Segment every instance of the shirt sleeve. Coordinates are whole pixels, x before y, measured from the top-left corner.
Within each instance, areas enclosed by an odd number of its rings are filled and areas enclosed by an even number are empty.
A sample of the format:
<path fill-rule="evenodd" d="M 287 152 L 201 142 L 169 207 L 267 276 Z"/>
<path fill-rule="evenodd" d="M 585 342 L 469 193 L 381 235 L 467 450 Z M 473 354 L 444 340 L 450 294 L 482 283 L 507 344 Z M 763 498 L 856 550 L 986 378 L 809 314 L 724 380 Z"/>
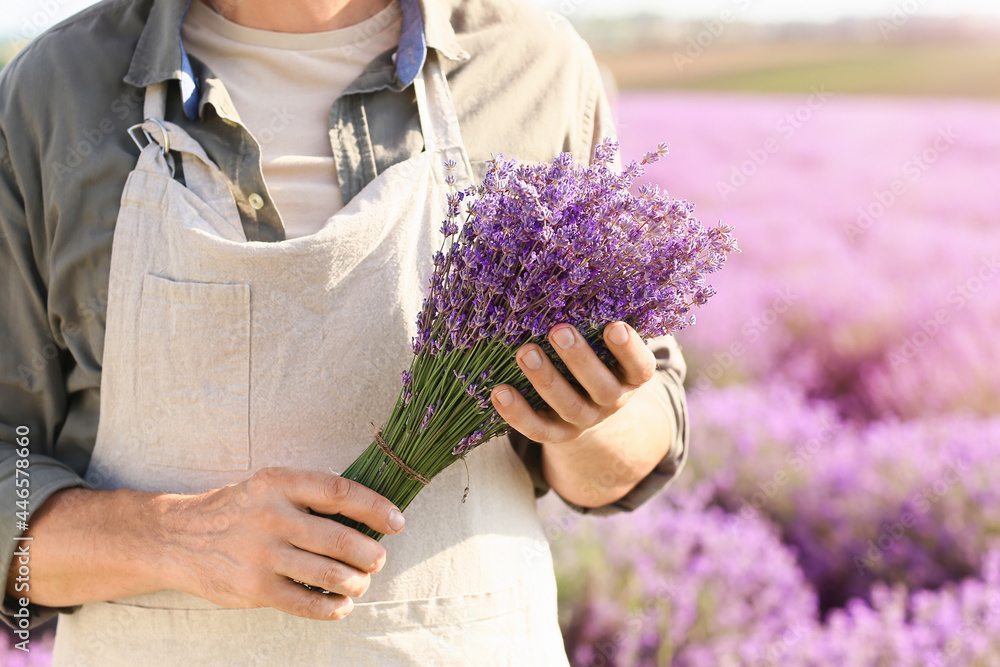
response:
<path fill-rule="evenodd" d="M 654 379 L 664 408 L 673 417 L 674 435 L 670 449 L 651 473 L 641 480 L 623 497 L 609 504 L 594 508 L 585 508 L 564 500 L 568 506 L 580 513 L 601 516 L 633 511 L 667 486 L 681 471 L 687 458 L 689 434 L 687 405 L 683 385 L 687 365 L 673 336 L 664 336 L 650 341 L 649 345 L 656 358 L 657 368 Z M 541 454 L 541 445 L 512 430 L 509 437 L 512 447 L 526 465 L 534 486 L 536 498 L 545 495 L 551 488 L 542 475 Z"/>
<path fill-rule="evenodd" d="M 46 313 L 46 290 L 34 254 L 23 198 L 17 187 L 4 136 L 0 129 L 0 313 L 0 339 L 4 350 L 0 358 L 0 581 L 5 587 L 16 547 L 28 543 L 15 541 L 30 524 L 33 513 L 56 491 L 86 484 L 70 467 L 49 456 L 58 426 L 64 421 L 67 405 L 62 367 L 64 351 L 52 339 Z M 13 627 L 17 624 L 20 597 L 31 597 L 27 588 L 15 598 L 5 598 L 0 610 L 2 620 Z M 51 618 L 57 610 L 29 604 L 27 608 L 32 626 Z"/>

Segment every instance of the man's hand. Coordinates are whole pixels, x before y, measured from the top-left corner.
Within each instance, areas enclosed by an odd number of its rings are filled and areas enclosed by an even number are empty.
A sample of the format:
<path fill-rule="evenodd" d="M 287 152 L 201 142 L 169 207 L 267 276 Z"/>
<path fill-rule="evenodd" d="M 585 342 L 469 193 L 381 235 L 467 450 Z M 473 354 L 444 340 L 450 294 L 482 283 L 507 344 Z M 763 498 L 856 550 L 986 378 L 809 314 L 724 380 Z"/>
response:
<path fill-rule="evenodd" d="M 196 496 L 166 496 L 161 499 L 163 539 L 166 559 L 174 566 L 175 587 L 229 608 L 271 607 L 295 615 L 313 619 L 340 619 L 353 609 L 352 597 L 361 597 L 369 587 L 371 574 L 378 572 L 385 564 L 386 552 L 378 542 L 333 520 L 310 514 L 309 509 L 325 514 L 342 514 L 388 534 L 398 533 L 404 525 L 402 514 L 386 499 L 362 485 L 334 475 L 283 468 L 263 469 L 245 482 Z M 330 596 L 306 589 L 295 581 L 328 590 Z"/>
<path fill-rule="evenodd" d="M 621 498 L 656 466 L 668 452 L 672 442 L 673 418 L 651 384 L 656 368 L 656 358 L 631 327 L 621 322 L 613 322 L 604 329 L 604 341 L 619 364 L 613 369 L 601 362 L 580 333 L 568 324 L 557 325 L 550 331 L 549 341 L 580 387 L 576 387 L 560 374 L 538 345 L 528 344 L 517 350 L 518 365 L 549 408 L 538 411 L 532 409 L 518 391 L 507 385 L 499 385 L 492 390 L 493 405 L 512 428 L 543 445 L 543 472 L 549 484 L 564 498 L 582 506 L 596 507 Z"/>
<path fill-rule="evenodd" d="M 263 469 L 244 482 L 194 496 L 120 491 L 111 492 L 70 489 L 53 495 L 32 518 L 32 575 L 30 600 L 46 606 L 67 606 L 167 589 L 183 590 L 229 608 L 269 607 L 317 621 L 344 618 L 354 608 L 351 598 L 365 594 L 372 575 L 385 564 L 386 552 L 378 542 L 340 523 L 309 513 L 342 514 L 389 535 L 401 532 L 403 515 L 385 498 L 357 483 L 333 475 L 286 468 Z M 331 591 L 329 595 L 307 589 L 295 580 Z"/>

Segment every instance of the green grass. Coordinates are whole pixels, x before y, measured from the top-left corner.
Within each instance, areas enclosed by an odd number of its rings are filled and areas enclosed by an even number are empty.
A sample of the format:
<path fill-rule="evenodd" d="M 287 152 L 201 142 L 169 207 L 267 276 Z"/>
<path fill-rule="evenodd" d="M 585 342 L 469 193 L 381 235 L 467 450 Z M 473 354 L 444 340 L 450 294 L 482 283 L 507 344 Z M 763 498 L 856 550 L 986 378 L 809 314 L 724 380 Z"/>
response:
<path fill-rule="evenodd" d="M 602 59 L 608 64 L 622 88 L 754 91 L 761 92 L 808 92 L 813 85 L 837 93 L 942 96 L 1000 97 L 1000 45 L 986 44 L 872 44 L 862 45 L 821 43 L 817 44 L 767 44 L 711 50 L 680 71 L 674 64 L 672 52 L 609 55 Z"/>
<path fill-rule="evenodd" d="M 1000 96 L 1000 48 L 980 49 L 918 47 L 895 52 L 849 57 L 817 63 L 795 63 L 753 71 L 706 78 L 692 83 L 691 88 L 710 89 L 797 92 L 808 90 L 810 86 L 822 84 L 832 91 L 851 93 L 873 93 L 923 95 L 969 95 Z"/>

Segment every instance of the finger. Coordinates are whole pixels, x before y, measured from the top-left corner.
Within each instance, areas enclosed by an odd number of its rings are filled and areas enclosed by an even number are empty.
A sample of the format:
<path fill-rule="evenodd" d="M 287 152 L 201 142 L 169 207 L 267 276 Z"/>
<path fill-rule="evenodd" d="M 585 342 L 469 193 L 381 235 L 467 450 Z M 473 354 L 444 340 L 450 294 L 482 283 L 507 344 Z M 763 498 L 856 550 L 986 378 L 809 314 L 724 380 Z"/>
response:
<path fill-rule="evenodd" d="M 370 573 L 379 571 L 384 565 L 387 551 L 378 542 L 355 529 L 324 517 L 302 514 L 293 522 L 289 522 L 286 541 L 301 550 L 335 559 L 363 572 Z"/>
<path fill-rule="evenodd" d="M 574 327 L 564 324 L 559 324 L 550 331 L 549 338 L 553 348 L 566 365 L 567 369 L 580 384 L 594 403 L 601 406 L 615 406 L 620 402 L 623 396 L 630 388 L 623 387 L 619 379 L 596 354 L 584 338 Z"/>
<path fill-rule="evenodd" d="M 509 385 L 498 385 L 491 391 L 491 400 L 501 417 L 514 429 L 530 439 L 542 443 L 564 442 L 575 439 L 581 432 L 580 428 L 568 423 L 557 416 L 544 416 L 533 410 L 521 394 Z"/>
<path fill-rule="evenodd" d="M 401 531 L 405 522 L 402 514 L 390 501 L 365 486 L 336 475 L 310 471 L 293 471 L 297 473 L 284 488 L 287 497 L 300 506 L 322 514 L 340 514 L 364 524 L 381 533 L 395 534 Z"/>
<path fill-rule="evenodd" d="M 354 597 L 360 597 L 367 591 L 370 584 L 370 576 L 365 573 L 336 560 L 293 548 L 284 548 L 274 572 L 290 579 L 334 593 Z"/>
<path fill-rule="evenodd" d="M 609 350 L 619 363 L 618 376 L 622 384 L 632 390 L 636 389 L 652 379 L 656 369 L 656 360 L 655 356 L 634 329 L 624 322 L 615 322 L 606 326 L 603 333 L 605 342 Z"/>
<path fill-rule="evenodd" d="M 310 590 L 292 580 L 281 577 L 270 592 L 270 606 L 277 610 L 300 617 L 315 620 L 340 620 L 347 616 L 354 608 L 354 602 L 350 597 L 338 594 L 325 594 L 319 591 Z"/>
<path fill-rule="evenodd" d="M 580 428 L 587 428 L 598 421 L 597 406 L 586 397 L 565 378 L 554 366 L 538 345 L 528 344 L 519 349 L 516 358 L 522 371 L 540 396 L 561 419 Z"/>

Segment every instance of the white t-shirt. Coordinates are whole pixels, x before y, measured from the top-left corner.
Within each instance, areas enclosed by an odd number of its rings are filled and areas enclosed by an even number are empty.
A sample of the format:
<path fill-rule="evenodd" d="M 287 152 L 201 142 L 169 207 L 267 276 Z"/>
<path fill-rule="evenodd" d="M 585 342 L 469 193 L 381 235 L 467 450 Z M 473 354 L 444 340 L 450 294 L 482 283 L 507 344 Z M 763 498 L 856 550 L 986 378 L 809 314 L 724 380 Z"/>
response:
<path fill-rule="evenodd" d="M 241 121 L 260 144 L 263 176 L 269 192 L 285 226 L 287 239 L 316 233 L 343 205 L 329 135 L 329 114 L 332 103 L 375 57 L 398 44 L 401 28 L 401 16 L 398 1 L 360 24 L 333 31 L 302 34 L 272 32 L 249 28 L 233 23 L 199 0 L 193 1 L 181 30 L 186 51 L 203 61 L 227 88 Z"/>

